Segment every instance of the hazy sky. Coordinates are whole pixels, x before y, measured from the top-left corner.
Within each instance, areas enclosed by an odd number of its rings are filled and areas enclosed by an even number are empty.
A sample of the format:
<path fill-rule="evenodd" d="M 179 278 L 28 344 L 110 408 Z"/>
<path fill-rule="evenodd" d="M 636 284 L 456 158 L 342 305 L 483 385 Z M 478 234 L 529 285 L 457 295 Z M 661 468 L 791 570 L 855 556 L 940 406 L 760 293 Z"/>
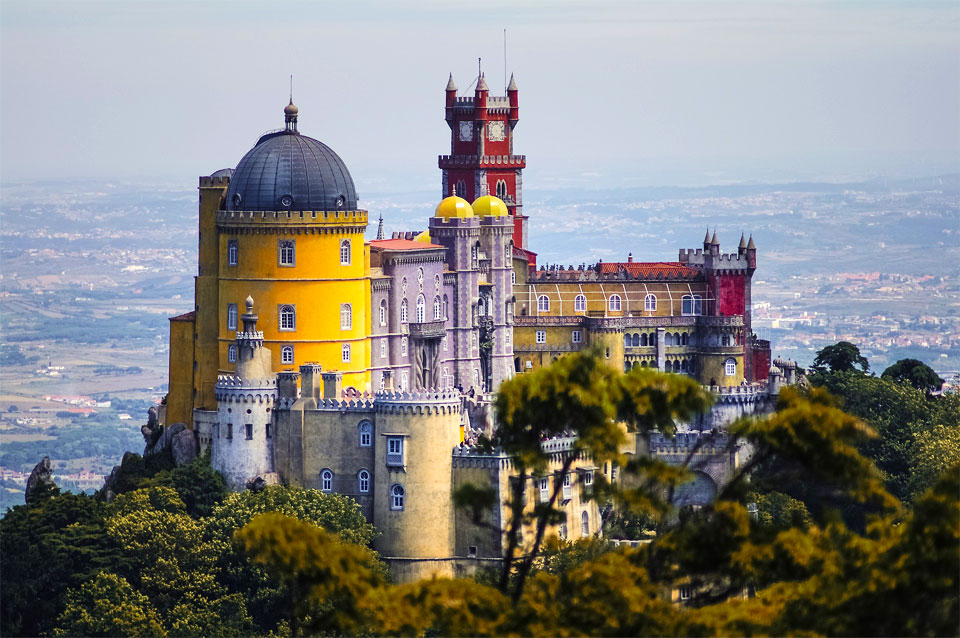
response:
<path fill-rule="evenodd" d="M 196 176 L 236 164 L 262 131 L 280 127 L 291 72 L 302 132 L 325 141 L 343 157 L 363 192 L 409 183 L 411 188 L 440 187 L 435 155 L 449 150 L 449 132 L 443 120 L 443 90 L 450 70 L 462 90 L 474 81 L 479 55 L 492 90 L 500 93 L 504 80 L 502 28 L 508 29 L 507 61 L 519 84 L 521 108 L 515 150 L 528 156 L 528 177 L 541 186 L 581 179 L 584 184 L 659 183 L 932 174 L 957 170 L 960 155 L 960 4 L 954 2 L 616 2 L 583 0 L 567 2 L 206 2 L 58 2 L 3 0 L 0 6 L 2 53 L 2 179 L 101 178 L 194 184 Z"/>

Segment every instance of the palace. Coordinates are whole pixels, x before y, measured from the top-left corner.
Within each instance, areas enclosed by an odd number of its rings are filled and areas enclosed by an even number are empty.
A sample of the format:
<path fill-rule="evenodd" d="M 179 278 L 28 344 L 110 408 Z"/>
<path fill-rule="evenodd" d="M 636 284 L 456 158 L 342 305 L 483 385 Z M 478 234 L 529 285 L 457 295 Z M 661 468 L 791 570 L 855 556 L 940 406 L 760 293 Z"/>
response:
<path fill-rule="evenodd" d="M 194 311 L 170 320 L 170 390 L 160 415 L 163 424 L 184 423 L 191 427 L 232 489 L 243 489 L 254 477 L 353 496 L 382 535 L 375 545 L 400 580 L 460 572 L 500 558 L 503 541 L 498 533 L 477 526 L 453 508 L 452 488 L 466 482 L 494 485 L 505 495 L 513 469 L 510 457 L 480 453 L 473 446 L 480 434 L 496 428 L 490 403 L 501 382 L 591 345 L 597 345 L 612 367 L 644 366 L 695 377 L 718 397 L 714 410 L 670 441 L 659 437 L 637 442 L 631 453 L 681 456 L 707 432 L 720 436 L 724 425 L 737 416 L 769 409 L 783 373 L 770 363 L 770 346 L 751 331 L 751 278 L 757 266 L 757 247 L 742 236 L 736 252 L 722 254 L 716 232 L 695 249 L 680 249 L 676 262 L 624 262 L 574 266 L 538 266 L 522 204 L 523 155 L 514 155 L 514 132 L 519 120 L 519 91 L 512 75 L 505 96 L 492 96 L 481 74 L 472 96 L 460 96 L 451 75 L 445 91 L 445 119 L 451 133 L 450 155 L 441 155 L 442 197 L 425 229 L 383 237 L 382 218 L 375 240 L 363 239 L 369 223 L 346 165 L 332 149 L 298 130 L 299 109 L 290 102 L 284 110 L 284 129 L 264 134 L 236 166 L 199 178 L 199 258 Z M 615 481 L 617 467 L 595 467 L 588 458 L 577 458 L 570 474 L 532 477 L 528 493 L 544 495 L 553 481 L 562 481 L 566 522 L 552 531 L 570 539 L 597 534 L 602 523 L 597 505 L 587 497 L 596 471 Z M 698 467 L 695 481 L 678 492 L 678 503 L 708 503 L 738 461 L 719 448 Z M 543 444 L 557 462 L 570 453 L 572 441 L 560 438 Z M 506 521 L 505 501 L 492 515 Z"/>

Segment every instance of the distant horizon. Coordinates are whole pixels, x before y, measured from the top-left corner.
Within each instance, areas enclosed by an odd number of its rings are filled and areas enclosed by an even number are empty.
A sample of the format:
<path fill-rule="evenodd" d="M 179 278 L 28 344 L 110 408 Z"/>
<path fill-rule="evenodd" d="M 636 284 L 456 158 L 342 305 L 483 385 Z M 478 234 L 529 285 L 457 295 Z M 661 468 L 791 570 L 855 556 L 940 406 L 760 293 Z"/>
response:
<path fill-rule="evenodd" d="M 954 2 L 815 2 L 771 3 L 748 0 L 685 3 L 558 0 L 533 5 L 494 0 L 479 7 L 422 0 L 399 7 L 383 0 L 317 4 L 294 0 L 280 11 L 268 3 L 49 1 L 7 0 L 0 5 L 0 181 L 43 179 L 50 175 L 89 179 L 190 178 L 236 164 L 262 131 L 280 126 L 292 73 L 302 132 L 323 141 L 341 155 L 358 183 L 394 182 L 440 186 L 436 156 L 449 150 L 449 131 L 443 120 L 443 89 L 450 72 L 464 96 L 476 78 L 479 56 L 492 92 L 498 94 L 512 71 L 520 86 L 520 116 L 514 153 L 527 155 L 529 178 L 646 184 L 801 180 L 882 175 L 893 177 L 952 172 L 960 165 L 960 7 Z"/>

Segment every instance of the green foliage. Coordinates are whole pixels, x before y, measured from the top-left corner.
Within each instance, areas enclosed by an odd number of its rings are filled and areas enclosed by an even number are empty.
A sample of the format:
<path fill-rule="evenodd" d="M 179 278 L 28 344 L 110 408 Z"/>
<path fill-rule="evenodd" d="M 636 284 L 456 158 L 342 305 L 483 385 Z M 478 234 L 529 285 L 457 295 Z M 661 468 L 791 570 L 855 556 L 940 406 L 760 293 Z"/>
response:
<path fill-rule="evenodd" d="M 655 517 L 645 512 L 637 512 L 624 508 L 618 508 L 605 517 L 603 521 L 603 536 L 607 538 L 638 540 L 655 534 L 657 522 Z"/>
<path fill-rule="evenodd" d="M 939 390 L 945 381 L 939 377 L 934 370 L 919 360 L 910 358 L 900 360 L 890 366 L 882 373 L 881 377 L 901 383 L 907 383 L 919 390 L 927 392 Z"/>
<path fill-rule="evenodd" d="M 756 515 L 758 524 L 775 532 L 783 531 L 793 528 L 806 529 L 813 523 L 812 518 L 804 503 L 781 492 L 774 491 L 754 494 L 752 499 L 757 508 Z"/>
<path fill-rule="evenodd" d="M 67 593 L 65 608 L 58 618 L 53 635 L 66 638 L 76 636 L 105 637 L 121 636 L 140 637 L 161 637 L 165 634 L 158 615 L 147 597 L 138 592 L 125 580 L 113 574 L 100 572 L 94 579 Z"/>
<path fill-rule="evenodd" d="M 166 486 L 174 489 L 186 505 L 187 513 L 195 517 L 203 517 L 211 514 L 215 506 L 221 503 L 228 493 L 224 478 L 210 466 L 210 454 L 208 450 L 206 455 L 198 457 L 188 464 L 168 470 L 161 471 L 142 483 L 143 487 Z"/>
<path fill-rule="evenodd" d="M 861 372 L 866 372 L 870 369 L 868 360 L 862 356 L 858 347 L 848 341 L 841 341 L 836 344 L 825 347 L 818 351 L 812 367 L 815 372 L 853 372 L 859 368 Z"/>
<path fill-rule="evenodd" d="M 359 601 L 373 588 L 382 585 L 384 581 L 375 552 L 361 546 L 342 542 L 339 536 L 314 525 L 275 513 L 258 515 L 235 535 L 251 559 L 291 592 L 292 608 L 291 625 L 294 635 L 300 626 L 309 633 L 323 632 L 352 633 L 364 625 Z"/>
<path fill-rule="evenodd" d="M 877 465 L 884 474 L 887 488 L 898 498 L 905 500 L 919 494 L 932 484 L 943 468 L 942 463 L 937 469 L 925 470 L 921 456 L 924 445 L 930 451 L 936 444 L 931 433 L 938 425 L 943 427 L 936 432 L 946 441 L 954 441 L 960 434 L 960 395 L 930 396 L 905 382 L 898 382 L 891 378 L 877 378 L 856 373 L 814 374 L 811 382 L 823 387 L 839 398 L 845 411 L 861 419 L 877 432 L 878 436 L 860 446 L 860 451 Z M 920 436 L 924 444 L 917 443 Z"/>
<path fill-rule="evenodd" d="M 546 539 L 541 552 L 534 564 L 533 573 L 541 571 L 556 575 L 564 574 L 588 562 L 596 560 L 601 556 L 616 549 L 616 547 L 608 541 L 601 538 L 582 538 L 572 542 L 552 536 Z"/>
<path fill-rule="evenodd" d="M 0 581 L 2 588 L 0 599 L 0 634 L 36 636 L 49 632 L 61 609 L 66 591 L 92 579 L 102 570 L 115 571 L 121 567 L 124 561 L 115 542 L 106 532 L 104 505 L 92 497 L 63 493 L 58 496 L 30 505 L 13 507 L 0 522 Z"/>

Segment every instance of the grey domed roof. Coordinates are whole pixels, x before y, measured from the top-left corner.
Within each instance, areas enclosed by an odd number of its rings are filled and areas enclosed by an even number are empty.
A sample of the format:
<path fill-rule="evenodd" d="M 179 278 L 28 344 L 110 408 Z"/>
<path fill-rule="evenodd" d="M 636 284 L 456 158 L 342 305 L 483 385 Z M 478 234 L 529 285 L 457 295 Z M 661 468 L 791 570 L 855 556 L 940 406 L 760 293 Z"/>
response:
<path fill-rule="evenodd" d="M 262 136 L 257 143 L 240 161 L 231 179 L 226 198 L 226 210 L 261 211 L 317 211 L 356 210 L 357 196 L 353 180 L 342 159 L 329 147 L 317 140 L 299 134 L 294 126 L 288 125 L 287 130 Z"/>

